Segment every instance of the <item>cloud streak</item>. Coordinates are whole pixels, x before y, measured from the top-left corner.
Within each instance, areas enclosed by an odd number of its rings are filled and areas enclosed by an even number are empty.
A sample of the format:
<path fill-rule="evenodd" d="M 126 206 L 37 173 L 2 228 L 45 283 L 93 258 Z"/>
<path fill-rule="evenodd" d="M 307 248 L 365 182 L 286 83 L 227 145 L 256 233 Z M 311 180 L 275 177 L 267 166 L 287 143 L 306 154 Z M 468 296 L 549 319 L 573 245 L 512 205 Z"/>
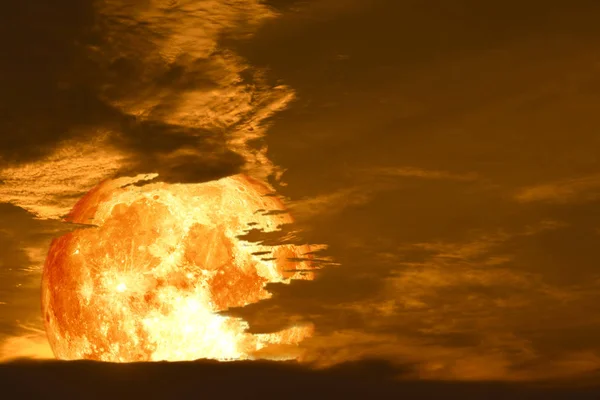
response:
<path fill-rule="evenodd" d="M 597 200 L 600 196 L 600 175 L 595 174 L 586 176 L 557 181 L 536 185 L 526 187 L 519 190 L 514 196 L 515 200 L 521 203 L 531 203 L 540 202 L 559 203 L 582 202 Z"/>
<path fill-rule="evenodd" d="M 395 190 L 410 179 L 415 179 L 424 181 L 439 182 L 475 183 L 481 180 L 477 174 L 473 173 L 463 174 L 440 170 L 434 170 L 411 166 L 402 167 L 375 167 L 352 170 L 355 182 L 351 186 L 343 187 L 334 191 L 290 202 L 290 209 L 301 219 L 316 218 L 342 212 L 347 208 L 356 207 L 368 204 L 375 196 L 383 192 Z"/>

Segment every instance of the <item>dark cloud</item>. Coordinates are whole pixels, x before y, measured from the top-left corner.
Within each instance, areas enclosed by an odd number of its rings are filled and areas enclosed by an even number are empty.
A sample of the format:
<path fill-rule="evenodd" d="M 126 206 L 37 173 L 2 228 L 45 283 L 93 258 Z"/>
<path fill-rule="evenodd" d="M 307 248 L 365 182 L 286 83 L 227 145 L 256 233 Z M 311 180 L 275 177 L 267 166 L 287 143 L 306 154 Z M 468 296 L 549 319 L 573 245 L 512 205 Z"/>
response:
<path fill-rule="evenodd" d="M 196 129 L 164 124 L 159 122 L 132 121 L 123 128 L 123 134 L 115 138 L 113 142 L 128 154 L 128 161 L 119 173 L 123 175 L 132 176 L 143 173 L 159 173 L 158 181 L 171 183 L 195 183 L 213 180 L 238 173 L 245 161 L 242 156 L 229 149 L 222 133 L 200 129 Z"/>
<path fill-rule="evenodd" d="M 87 82 L 87 72 L 90 68 L 85 49 L 88 31 L 93 22 L 94 14 L 91 1 L 60 0 L 51 4 L 42 0 L 8 3 L 3 9 L 0 25 L 0 45 L 3 50 L 3 60 L 0 66 L 0 81 L 3 89 L 0 95 L 0 105 L 3 117 L 0 123 L 0 159 L 2 163 L 26 161 L 39 158 L 47 154 L 62 140 L 72 135 L 74 127 L 97 125 L 112 115 L 111 109 L 99 100 Z"/>
<path fill-rule="evenodd" d="M 494 5 L 465 1 L 451 4 L 379 1 L 346 10 L 342 7 L 328 13 L 316 6 L 289 13 L 265 27 L 256 39 L 241 47 L 241 52 L 256 65 L 268 65 L 274 79 L 283 79 L 298 91 L 296 106 L 280 116 L 280 121 L 269 135 L 270 157 L 288 168 L 286 180 L 304 182 L 304 186 L 288 185 L 304 192 L 317 190 L 316 185 L 303 178 L 306 164 L 311 164 L 331 186 L 344 177 L 348 166 L 368 166 L 376 159 L 380 164 L 397 166 L 399 159 L 403 165 L 465 173 L 474 171 L 499 180 L 511 179 L 537 183 L 544 174 L 591 170 L 597 166 L 589 146 L 596 146 L 595 131 L 599 121 L 590 113 L 598 98 L 589 91 L 597 84 L 594 50 L 599 37 L 591 16 L 597 12 L 597 4 L 587 0 L 572 6 L 558 1 L 544 3 L 544 7 L 512 1 Z M 562 132 L 574 133 L 579 140 L 566 139 Z M 545 132 L 543 143 L 531 132 Z"/>

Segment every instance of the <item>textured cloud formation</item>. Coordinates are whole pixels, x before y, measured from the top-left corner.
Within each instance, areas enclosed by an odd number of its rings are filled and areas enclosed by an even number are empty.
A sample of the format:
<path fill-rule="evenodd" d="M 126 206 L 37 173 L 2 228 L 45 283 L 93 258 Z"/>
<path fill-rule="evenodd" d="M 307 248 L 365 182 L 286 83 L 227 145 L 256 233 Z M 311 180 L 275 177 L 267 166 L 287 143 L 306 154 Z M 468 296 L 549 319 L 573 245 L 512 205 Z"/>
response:
<path fill-rule="evenodd" d="M 327 365 L 353 359 L 384 357 L 413 365 L 415 375 L 426 379 L 503 379 L 514 380 L 549 379 L 567 375 L 594 372 L 599 366 L 597 353 L 591 350 L 564 351 L 548 356 L 532 333 L 538 334 L 545 315 L 568 315 L 592 300 L 593 283 L 584 288 L 558 286 L 548 282 L 541 272 L 514 269 L 518 256 L 513 249 L 525 240 L 560 230 L 565 227 L 550 220 L 517 232 L 498 232 L 463 242 L 416 243 L 391 253 L 373 254 L 371 265 L 389 264 L 394 271 L 376 293 L 354 301 L 348 298 L 337 304 L 305 304 L 304 308 L 315 314 L 320 333 L 308 342 L 307 361 Z M 320 318 L 316 315 L 328 315 L 330 319 Z M 531 316 L 538 311 L 540 316 Z"/>
<path fill-rule="evenodd" d="M 15 204 L 33 213 L 40 218 L 59 218 L 67 214 L 81 195 L 101 181 L 116 173 L 124 158 L 123 154 L 115 149 L 107 146 L 106 141 L 100 136 L 93 141 L 85 143 L 79 143 L 74 141 L 66 142 L 55 150 L 51 155 L 43 160 L 24 163 L 0 170 L 0 178 L 3 183 L 0 187 L 0 200 Z"/>
<path fill-rule="evenodd" d="M 293 96 L 290 90 L 282 86 L 272 87 L 267 84 L 260 71 L 252 69 L 242 58 L 219 46 L 221 36 L 248 36 L 262 21 L 275 17 L 272 11 L 257 1 L 206 1 L 151 1 L 136 5 L 121 1 L 102 1 L 97 3 L 93 35 L 76 49 L 80 58 L 89 58 L 88 77 L 64 82 L 65 87 L 79 86 L 93 97 L 96 105 L 83 112 L 87 128 L 71 118 L 72 126 L 64 125 L 65 135 L 45 150 L 46 157 L 0 168 L 0 201 L 17 204 L 45 218 L 60 217 L 73 205 L 76 198 L 99 182 L 116 174 L 160 173 L 159 179 L 174 182 L 204 181 L 232 174 L 244 170 L 264 179 L 276 171 L 266 156 L 264 146 L 255 144 L 264 134 L 264 120 L 285 106 Z M 95 118 L 87 117 L 101 110 L 105 118 L 94 127 Z"/>
<path fill-rule="evenodd" d="M 222 37 L 234 38 L 249 35 L 260 23 L 275 16 L 271 10 L 258 1 L 241 0 L 228 2 L 207 0 L 170 2 L 150 1 L 142 5 L 116 1 L 99 2 L 99 29 L 104 40 L 89 50 L 100 66 L 105 82 L 98 88 L 101 98 L 127 116 L 133 118 L 133 122 L 121 132 L 119 143 L 132 153 L 129 167 L 138 172 L 164 172 L 167 180 L 176 181 L 204 180 L 233 173 L 240 169 L 265 177 L 273 172 L 273 166 L 266 157 L 263 149 L 251 146 L 250 142 L 260 139 L 264 133 L 263 121 L 285 106 L 292 97 L 291 91 L 283 86 L 271 87 L 262 76 L 261 71 L 253 69 L 241 58 L 234 53 L 218 45 Z M 201 169 L 213 171 L 213 176 L 201 176 Z M 169 170 L 179 169 L 174 177 L 169 177 Z M 182 168 L 188 169 L 188 177 Z"/>

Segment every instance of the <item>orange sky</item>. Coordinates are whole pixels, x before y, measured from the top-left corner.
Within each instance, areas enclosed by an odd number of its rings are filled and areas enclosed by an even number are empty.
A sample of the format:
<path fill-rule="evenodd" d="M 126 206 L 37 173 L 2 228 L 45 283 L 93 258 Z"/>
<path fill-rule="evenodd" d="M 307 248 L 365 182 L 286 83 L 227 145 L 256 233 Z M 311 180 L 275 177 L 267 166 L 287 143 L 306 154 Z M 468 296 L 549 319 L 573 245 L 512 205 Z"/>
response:
<path fill-rule="evenodd" d="M 538 378 L 582 376 L 600 368 L 600 320 L 595 317 L 600 281 L 598 252 L 600 183 L 598 91 L 600 30 L 596 21 L 600 5 L 592 1 L 535 3 L 512 0 L 492 3 L 472 0 L 418 2 L 409 0 L 221 1 L 214 0 L 132 3 L 119 0 L 89 1 L 61 0 L 52 8 L 41 0 L 33 0 L 28 7 L 16 5 L 2 35 L 6 56 L 0 65 L 3 117 L 0 123 L 0 360 L 21 356 L 46 357 L 51 355 L 41 327 L 39 296 L 40 271 L 51 239 L 74 228 L 60 220 L 84 193 L 108 177 L 155 173 L 168 183 L 204 182 L 241 172 L 270 181 L 286 201 L 306 242 L 328 244 L 324 255 L 340 265 L 326 267 L 315 281 L 272 286 L 273 298 L 230 313 L 246 317 L 255 332 L 281 329 L 294 319 L 315 323 L 316 335 L 303 344 L 309 361 L 326 364 L 373 357 L 386 357 L 423 378 L 528 380 Z"/>

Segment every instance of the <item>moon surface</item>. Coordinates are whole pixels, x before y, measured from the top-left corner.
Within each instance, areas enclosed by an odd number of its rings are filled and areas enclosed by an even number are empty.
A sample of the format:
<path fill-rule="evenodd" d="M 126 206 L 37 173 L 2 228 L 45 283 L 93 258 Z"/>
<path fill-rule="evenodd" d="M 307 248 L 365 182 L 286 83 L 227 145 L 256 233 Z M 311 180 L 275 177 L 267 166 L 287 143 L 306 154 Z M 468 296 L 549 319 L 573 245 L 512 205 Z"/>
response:
<path fill-rule="evenodd" d="M 194 184 L 149 183 L 137 186 L 136 181 L 150 178 L 123 178 L 104 182 L 85 195 L 75 206 L 67 218 L 69 222 L 91 225 L 67 234 L 52 242 L 44 268 L 42 284 L 42 311 L 49 342 L 58 359 L 89 359 L 114 362 L 191 360 L 205 358 L 222 360 L 254 358 L 255 353 L 270 346 L 295 345 L 312 334 L 312 326 L 295 326 L 280 332 L 264 334 L 249 334 L 247 321 L 218 314 L 232 307 L 240 307 L 271 297 L 264 285 L 273 282 L 289 283 L 293 279 L 314 279 L 307 256 L 310 246 L 283 245 L 269 246 L 242 240 L 241 236 L 255 228 L 270 233 L 293 220 L 281 202 L 267 185 L 242 174 L 206 183 Z"/>

